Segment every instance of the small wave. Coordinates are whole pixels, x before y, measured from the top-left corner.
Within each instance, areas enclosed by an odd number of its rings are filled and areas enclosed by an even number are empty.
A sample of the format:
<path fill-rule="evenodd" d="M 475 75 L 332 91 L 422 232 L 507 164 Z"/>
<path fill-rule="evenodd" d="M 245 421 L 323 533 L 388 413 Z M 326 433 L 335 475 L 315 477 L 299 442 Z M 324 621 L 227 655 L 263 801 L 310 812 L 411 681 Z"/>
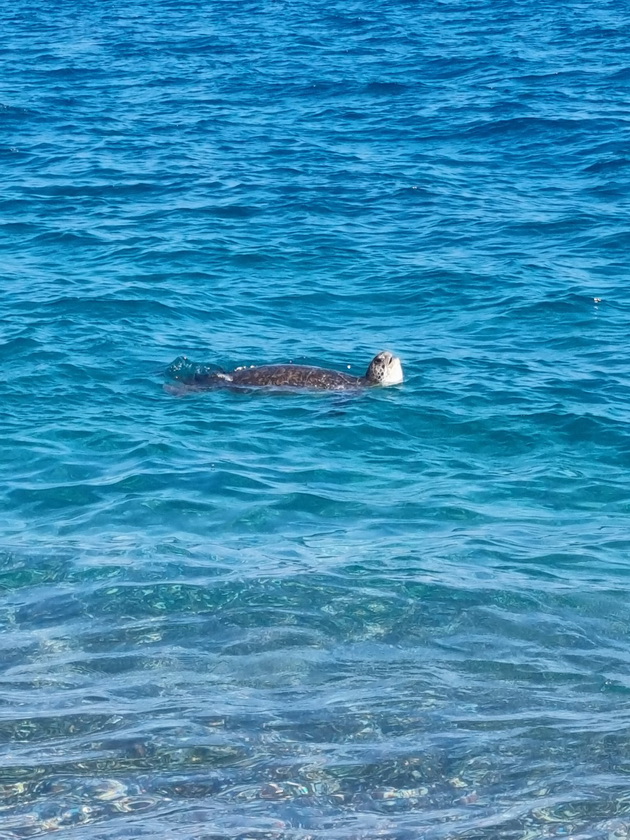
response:
<path fill-rule="evenodd" d="M 392 81 L 372 81 L 366 85 L 365 90 L 367 93 L 375 95 L 400 95 L 407 92 L 409 89 L 408 85 L 403 83 Z"/>
<path fill-rule="evenodd" d="M 623 157 L 602 161 L 598 161 L 585 167 L 583 171 L 591 173 L 602 173 L 614 172 L 627 168 L 630 164 L 630 159 Z"/>

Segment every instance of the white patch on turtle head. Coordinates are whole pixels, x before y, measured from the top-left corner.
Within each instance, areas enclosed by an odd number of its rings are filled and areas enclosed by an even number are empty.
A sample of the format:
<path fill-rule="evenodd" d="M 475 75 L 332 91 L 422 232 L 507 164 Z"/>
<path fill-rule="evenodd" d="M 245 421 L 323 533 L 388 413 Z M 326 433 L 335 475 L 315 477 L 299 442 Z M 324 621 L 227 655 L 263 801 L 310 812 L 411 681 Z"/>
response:
<path fill-rule="evenodd" d="M 389 351 L 382 351 L 374 357 L 370 364 L 366 373 L 366 379 L 373 385 L 389 386 L 394 385 L 401 384 L 404 380 L 401 362 L 399 358 L 395 356 Z"/>

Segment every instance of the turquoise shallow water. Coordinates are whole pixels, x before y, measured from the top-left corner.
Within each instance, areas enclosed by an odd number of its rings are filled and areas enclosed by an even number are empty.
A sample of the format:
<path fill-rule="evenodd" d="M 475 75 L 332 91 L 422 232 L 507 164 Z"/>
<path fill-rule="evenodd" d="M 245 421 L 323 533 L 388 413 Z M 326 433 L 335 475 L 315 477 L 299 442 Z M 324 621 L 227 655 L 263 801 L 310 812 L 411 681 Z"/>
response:
<path fill-rule="evenodd" d="M 16 3 L 0 9 L 2 72 L 0 79 L 0 350 L 2 361 L 0 415 L 0 840 L 113 838 L 469 840 L 630 837 L 630 468 L 628 327 L 630 11 L 626 3 L 442 2 L 221 2 Z M 292 360 L 362 373 L 373 354 L 386 347 L 402 356 L 405 384 L 357 395 L 209 392 L 177 398 L 163 389 L 176 356 L 225 367 Z"/>

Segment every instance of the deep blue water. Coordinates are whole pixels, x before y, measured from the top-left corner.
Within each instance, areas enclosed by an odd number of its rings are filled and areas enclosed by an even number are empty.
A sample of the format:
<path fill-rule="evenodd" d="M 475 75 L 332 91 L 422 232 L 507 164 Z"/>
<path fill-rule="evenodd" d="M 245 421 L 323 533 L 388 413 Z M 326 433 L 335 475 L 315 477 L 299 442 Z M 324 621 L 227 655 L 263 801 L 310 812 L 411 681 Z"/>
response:
<path fill-rule="evenodd" d="M 53 836 L 70 840 L 417 840 L 630 839 L 630 269 L 630 5 L 626 2 L 279 0 L 134 0 L 93 3 L 13 0 L 0 6 L 0 420 L 0 840 Z M 293 360 L 361 373 L 383 347 L 402 356 L 405 384 L 357 395 L 206 392 L 177 397 L 164 391 L 168 366 L 178 356 L 223 367 Z"/>

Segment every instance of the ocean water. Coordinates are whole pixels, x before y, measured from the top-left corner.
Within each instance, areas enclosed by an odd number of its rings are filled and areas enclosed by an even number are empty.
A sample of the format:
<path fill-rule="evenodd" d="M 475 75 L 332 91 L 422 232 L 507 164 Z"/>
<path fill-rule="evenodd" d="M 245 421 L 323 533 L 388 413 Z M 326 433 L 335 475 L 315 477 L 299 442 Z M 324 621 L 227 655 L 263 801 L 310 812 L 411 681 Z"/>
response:
<path fill-rule="evenodd" d="M 0 418 L 0 840 L 53 836 L 65 840 L 513 840 L 630 838 L 630 270 L 630 6 L 625 2 L 502 0 L 311 0 L 165 0 L 94 3 L 13 0 L 0 6 Z M 164 389 L 175 357 L 226 367 L 284 361 L 318 364 L 362 375 L 373 354 L 386 347 L 402 357 L 404 385 L 354 394 L 197 392 L 178 397 Z"/>

